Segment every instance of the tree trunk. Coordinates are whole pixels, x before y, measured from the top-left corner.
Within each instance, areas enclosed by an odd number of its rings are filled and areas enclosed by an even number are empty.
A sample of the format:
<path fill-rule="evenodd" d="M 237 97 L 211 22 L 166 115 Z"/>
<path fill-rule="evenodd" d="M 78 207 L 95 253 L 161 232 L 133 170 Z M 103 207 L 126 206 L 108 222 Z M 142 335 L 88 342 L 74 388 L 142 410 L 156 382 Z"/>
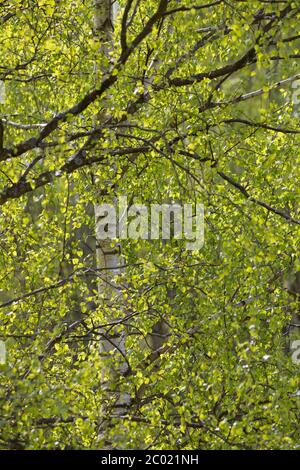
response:
<path fill-rule="evenodd" d="M 126 436 L 122 434 L 122 427 L 119 435 L 114 434 L 114 443 L 110 442 L 108 434 L 109 425 L 107 417 L 119 416 L 123 414 L 129 403 L 130 399 L 128 395 L 121 395 L 117 388 L 118 379 L 127 369 L 127 364 L 125 360 L 125 330 L 121 333 L 109 328 L 109 330 L 101 329 L 100 352 L 102 360 L 103 373 L 102 378 L 104 391 L 110 398 L 108 405 L 104 405 L 102 410 L 103 416 L 99 437 L 99 441 L 105 449 L 122 447 L 122 442 L 126 440 Z M 118 319 L 126 313 L 122 299 L 122 295 L 116 283 L 116 278 L 125 267 L 121 256 L 121 246 L 113 240 L 112 232 L 108 231 L 106 240 L 103 239 L 103 234 L 106 230 L 105 213 L 101 204 L 99 200 L 94 207 L 95 214 L 97 267 L 99 271 L 99 276 L 98 288 L 100 301 L 106 314 L 105 322 L 110 323 L 116 319 L 113 312 L 117 312 Z M 100 46 L 100 55 L 104 54 L 110 59 L 109 53 L 113 48 L 112 35 L 116 4 L 110 0 L 94 0 L 94 32 Z M 109 117 L 110 98 L 107 96 L 103 107 L 103 111 L 96 116 L 95 125 L 101 124 L 102 120 Z M 95 80 L 100 72 L 105 76 L 109 71 L 95 63 Z M 114 232 L 114 225 L 110 226 Z"/>

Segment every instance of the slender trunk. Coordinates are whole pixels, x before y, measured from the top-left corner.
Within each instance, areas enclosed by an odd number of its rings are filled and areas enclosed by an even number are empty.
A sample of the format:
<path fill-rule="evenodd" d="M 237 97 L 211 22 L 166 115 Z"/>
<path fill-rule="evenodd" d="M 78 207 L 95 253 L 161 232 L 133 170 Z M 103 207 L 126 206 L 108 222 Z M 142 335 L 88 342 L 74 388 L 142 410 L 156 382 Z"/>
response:
<path fill-rule="evenodd" d="M 128 395 L 121 395 L 117 388 L 118 378 L 127 370 L 127 364 L 125 360 L 125 331 L 116 333 L 112 329 L 104 330 L 103 328 L 100 343 L 100 353 L 103 360 L 103 390 L 109 395 L 111 402 L 108 407 L 104 406 L 102 411 L 104 418 L 100 431 L 99 439 L 105 448 L 119 447 L 125 439 L 121 428 L 119 435 L 114 434 L 114 440 L 112 444 L 108 437 L 108 423 L 107 416 L 122 415 L 130 400 Z M 118 317 L 124 315 L 125 311 L 121 293 L 116 284 L 116 278 L 125 267 L 121 256 L 121 245 L 112 240 L 108 231 L 107 240 L 102 239 L 106 229 L 105 215 L 100 201 L 94 205 L 96 232 L 96 239 L 97 267 L 100 271 L 101 277 L 98 283 L 99 298 L 103 306 L 103 311 L 107 312 L 105 322 L 109 323 L 115 319 L 113 311 L 117 311 Z M 114 19 L 113 2 L 109 0 L 94 0 L 94 30 L 96 37 L 100 44 L 100 55 L 105 54 L 109 60 L 113 47 L 112 36 Z M 108 95 L 103 106 L 104 110 L 96 116 L 94 124 L 98 125 L 109 116 L 110 99 Z M 95 63 L 95 81 L 101 72 L 102 76 L 107 74 L 110 70 L 105 70 Z M 114 228 L 111 224 L 109 228 Z"/>

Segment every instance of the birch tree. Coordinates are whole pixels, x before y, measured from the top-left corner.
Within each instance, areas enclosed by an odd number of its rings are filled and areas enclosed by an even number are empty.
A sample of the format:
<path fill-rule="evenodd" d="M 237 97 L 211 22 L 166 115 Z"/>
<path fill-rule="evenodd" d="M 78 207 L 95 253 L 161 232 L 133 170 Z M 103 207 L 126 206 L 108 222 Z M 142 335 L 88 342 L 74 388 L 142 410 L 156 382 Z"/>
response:
<path fill-rule="evenodd" d="M 97 258 L 97 268 L 101 273 L 98 283 L 99 294 L 103 308 L 107 313 L 106 319 L 109 324 L 127 313 L 120 289 L 117 284 L 117 276 L 123 272 L 123 262 L 121 256 L 121 244 L 114 241 L 117 231 L 117 219 L 107 227 L 105 206 L 100 194 L 100 203 L 95 205 L 96 240 Z M 128 361 L 126 357 L 126 330 L 113 330 L 111 326 L 107 329 L 103 329 L 100 341 L 100 355 L 107 360 L 103 373 L 103 383 L 112 399 L 113 415 L 123 415 L 130 402 L 129 394 L 123 394 L 118 391 L 118 384 L 114 384 L 116 378 L 128 370 Z M 99 45 L 99 59 L 95 63 L 96 85 L 99 77 L 108 77 L 113 67 L 111 57 L 114 46 L 112 36 L 118 12 L 118 4 L 109 0 L 95 0 L 94 29 L 96 37 L 96 41 Z M 106 445 L 120 446 L 126 439 L 124 435 L 114 436 L 114 443 L 107 441 L 106 430 L 107 424 L 104 420 L 100 430 L 99 438 Z M 103 112 L 98 113 L 96 119 L 96 126 L 101 124 L 110 118 L 109 111 L 112 104 L 109 95 L 105 99 Z M 114 198 L 109 202 L 117 204 L 115 179 L 106 182 L 108 186 L 114 187 Z M 109 407 L 103 406 L 103 417 L 109 413 Z M 102 57 L 106 58 L 105 65 L 101 65 Z M 114 365 L 112 361 L 112 355 L 116 356 Z M 109 203 L 106 207 L 109 211 Z"/>
<path fill-rule="evenodd" d="M 0 367 L 0 449 L 94 449 L 109 448 L 136 449 L 297 449 L 299 445 L 299 350 L 290 346 L 289 332 L 297 342 L 299 297 L 288 280 L 299 271 L 299 65 L 299 7 L 296 2 L 226 1 L 196 2 L 192 0 L 121 0 L 118 21 L 112 21 L 110 1 L 11 0 L 0 5 L 1 81 L 6 94 L 0 101 L 0 337 L 2 356 Z M 127 195 L 129 205 L 205 204 L 205 244 L 196 251 L 187 250 L 186 239 L 129 239 L 119 242 L 100 239 L 105 227 L 99 205 L 113 203 L 119 195 Z M 168 326 L 158 349 L 147 345 L 158 322 Z M 97 232 L 97 266 L 81 230 L 84 225 L 90 234 Z M 95 207 L 96 217 L 91 219 L 86 207 Z"/>

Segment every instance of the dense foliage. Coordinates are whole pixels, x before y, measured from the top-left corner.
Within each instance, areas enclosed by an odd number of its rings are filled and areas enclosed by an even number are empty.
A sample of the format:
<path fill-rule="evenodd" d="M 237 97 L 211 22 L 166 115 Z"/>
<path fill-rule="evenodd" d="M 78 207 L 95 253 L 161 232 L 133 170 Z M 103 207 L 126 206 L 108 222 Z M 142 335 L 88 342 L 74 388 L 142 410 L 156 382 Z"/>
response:
<path fill-rule="evenodd" d="M 167 449 L 299 449 L 299 364 L 291 359 L 291 336 L 297 337 L 297 298 L 289 294 L 289 277 L 299 269 L 299 141 L 297 78 L 300 47 L 299 23 L 300 9 L 297 1 L 120 0 L 109 59 L 93 31 L 94 6 L 92 0 L 5 0 L 0 3 L 1 80 L 6 86 L 1 106 L 0 173 L 0 339 L 6 346 L 6 362 L 0 365 L 0 449 L 102 448 L 110 442 L 111 447 Z M 104 304 L 96 286 L 102 272 L 96 266 L 93 203 L 114 201 L 118 195 L 127 195 L 128 200 L 145 204 L 168 202 L 200 202 L 205 206 L 205 243 L 201 251 L 187 251 L 183 240 L 126 240 L 120 245 L 126 268 L 114 279 L 120 293 L 113 306 Z M 99 342 L 104 330 L 106 335 L 126 334 L 126 358 L 115 349 L 109 361 L 99 353 Z M 159 320 L 168 326 L 160 348 L 156 351 L 150 346 L 151 332 Z M 120 414 L 115 396 L 130 395 L 130 404 Z M 126 360 L 126 370 L 112 377 L 107 370 Z M 95 116 L 105 112 L 106 117 L 95 122 Z M 105 441 L 101 431 L 105 422 Z"/>

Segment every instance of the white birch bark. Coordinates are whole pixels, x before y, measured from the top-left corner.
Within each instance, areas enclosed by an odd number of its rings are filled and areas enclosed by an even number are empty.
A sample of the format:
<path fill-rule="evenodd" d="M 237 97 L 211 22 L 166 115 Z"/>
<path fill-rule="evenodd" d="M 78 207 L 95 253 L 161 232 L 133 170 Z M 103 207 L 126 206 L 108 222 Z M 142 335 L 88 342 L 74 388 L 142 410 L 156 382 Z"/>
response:
<path fill-rule="evenodd" d="M 105 223 L 101 206 L 101 201 L 94 206 L 95 213 L 97 265 L 101 277 L 98 284 L 99 297 L 104 307 L 105 311 L 109 312 L 109 310 L 117 305 L 121 305 L 118 317 L 125 314 L 125 308 L 122 304 L 121 294 L 115 282 L 116 276 L 120 274 L 124 268 L 124 264 L 122 260 L 120 244 L 110 239 L 104 240 L 102 236 Z M 103 380 L 104 384 L 103 386 L 107 393 L 112 390 L 115 407 L 114 415 L 123 415 L 130 400 L 129 396 L 120 394 L 114 385 L 114 381 L 122 374 L 123 375 L 127 368 L 127 364 L 125 360 L 125 332 L 121 335 L 116 335 L 106 336 L 104 330 L 101 332 L 103 336 L 100 341 L 100 353 L 103 359 L 104 365 Z M 109 58 L 109 52 L 113 50 L 112 36 L 113 28 L 116 12 L 116 3 L 111 0 L 94 0 L 94 31 L 100 42 L 100 53 L 104 54 Z M 109 443 L 105 436 L 106 432 L 105 424 L 101 428 L 99 439 L 104 442 L 105 448 L 118 447 L 122 441 L 122 435 L 114 436 L 114 443 Z M 101 121 L 109 116 L 110 99 L 107 95 L 105 110 L 96 117 L 96 124 L 101 124 Z M 105 76 L 109 72 L 100 68 L 102 64 L 95 64 L 95 79 L 99 74 L 99 70 Z M 112 350 L 114 356 L 117 360 L 117 366 L 113 367 L 110 360 Z M 115 319 L 108 313 L 105 321 L 108 323 Z M 104 416 L 108 410 L 102 409 Z M 107 357 L 107 364 L 105 364 L 105 357 Z"/>

